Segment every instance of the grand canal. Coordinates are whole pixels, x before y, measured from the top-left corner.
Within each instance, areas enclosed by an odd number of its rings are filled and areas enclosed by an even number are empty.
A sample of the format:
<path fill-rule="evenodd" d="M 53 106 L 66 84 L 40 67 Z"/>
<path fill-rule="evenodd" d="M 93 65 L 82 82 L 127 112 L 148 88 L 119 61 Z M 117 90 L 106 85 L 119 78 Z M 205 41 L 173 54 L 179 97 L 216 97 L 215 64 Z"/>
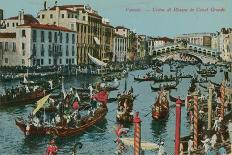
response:
<path fill-rule="evenodd" d="M 160 139 L 164 141 L 165 145 L 165 149 L 168 154 L 173 154 L 174 150 L 175 118 L 175 106 L 171 106 L 168 117 L 167 119 L 160 121 L 153 121 L 150 113 L 148 114 L 151 110 L 151 106 L 155 101 L 157 96 L 157 92 L 152 92 L 150 88 L 151 82 L 136 82 L 133 78 L 138 75 L 143 75 L 152 69 L 131 71 L 128 78 L 128 89 L 132 86 L 134 90 L 134 94 L 138 96 L 134 104 L 134 112 L 139 110 L 142 121 L 142 140 L 158 143 Z M 45 151 L 50 138 L 49 136 L 45 137 L 29 137 L 25 138 L 24 134 L 16 127 L 14 119 L 19 116 L 26 118 L 33 108 L 33 105 L 26 105 L 26 106 L 3 108 L 0 109 L 0 154 L 43 154 Z M 59 148 L 59 154 L 71 154 L 73 146 L 77 142 L 83 142 L 83 147 L 76 152 L 88 155 L 90 154 L 95 155 L 109 155 L 114 154 L 116 146 L 114 142 L 116 136 L 114 131 L 116 124 L 116 114 L 117 102 L 112 103 L 108 103 L 108 108 L 109 110 L 105 119 L 102 123 L 95 126 L 85 132 L 84 134 L 63 139 L 57 138 L 57 144 Z M 98 77 L 88 77 L 83 75 L 75 77 L 65 78 L 65 87 L 67 90 L 71 86 L 78 86 L 85 82 L 90 83 L 97 81 Z M 182 79 L 176 90 L 171 90 L 170 93 L 174 96 L 180 96 L 183 100 L 187 93 L 188 88 L 190 84 L 190 79 Z M 186 111 L 184 107 L 182 109 L 181 136 L 188 135 L 190 130 L 186 119 Z M 180 71 L 185 74 L 196 74 L 196 66 L 187 65 Z M 7 83 L 0 83 L 0 91 L 2 91 L 3 87 L 10 87 L 19 83 L 18 81 Z M 223 73 L 218 71 L 217 75 L 213 78 L 210 78 L 215 82 L 221 82 Z M 123 92 L 125 79 L 123 77 L 120 81 L 121 84 L 118 90 Z M 165 63 L 164 67 L 164 74 L 170 74 L 169 65 Z M 127 125 L 130 129 L 128 136 L 133 138 L 133 125 Z M 110 92 L 110 97 L 114 97 L 117 95 L 118 91 Z M 127 154 L 133 154 L 133 149 L 129 147 Z M 144 154 L 155 154 L 155 152 L 147 151 Z M 207 92 L 202 89 L 203 94 L 207 94 Z M 176 103 L 170 102 L 170 106 Z"/>

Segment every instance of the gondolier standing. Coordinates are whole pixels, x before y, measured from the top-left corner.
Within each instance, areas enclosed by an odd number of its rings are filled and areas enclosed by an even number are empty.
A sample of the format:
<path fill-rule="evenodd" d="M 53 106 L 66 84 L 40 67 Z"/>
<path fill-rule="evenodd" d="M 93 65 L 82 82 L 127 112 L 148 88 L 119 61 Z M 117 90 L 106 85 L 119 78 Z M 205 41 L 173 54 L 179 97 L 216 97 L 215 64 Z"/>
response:
<path fill-rule="evenodd" d="M 56 140 L 52 139 L 47 149 L 46 155 L 57 155 L 58 148 L 57 147 L 55 143 L 55 141 Z"/>
<path fill-rule="evenodd" d="M 230 141 L 231 145 L 231 154 L 232 152 L 232 120 L 230 118 L 228 126 Z"/>

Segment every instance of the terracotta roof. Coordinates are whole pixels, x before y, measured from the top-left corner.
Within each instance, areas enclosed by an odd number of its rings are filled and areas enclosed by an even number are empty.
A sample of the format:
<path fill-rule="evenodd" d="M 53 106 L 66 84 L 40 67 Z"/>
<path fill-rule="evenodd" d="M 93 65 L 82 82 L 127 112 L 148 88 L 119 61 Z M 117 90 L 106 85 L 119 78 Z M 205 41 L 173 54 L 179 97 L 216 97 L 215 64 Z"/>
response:
<path fill-rule="evenodd" d="M 16 38 L 16 33 L 0 33 L 0 38 Z"/>
<path fill-rule="evenodd" d="M 75 32 L 75 31 L 70 30 L 64 27 L 54 25 L 40 24 L 36 24 L 30 23 L 32 24 L 27 24 L 19 25 L 19 27 L 25 27 L 23 26 L 28 27 L 39 29 L 54 30 L 60 31 L 71 32 Z"/>
<path fill-rule="evenodd" d="M 29 14 L 24 14 L 24 17 L 25 23 L 39 23 L 38 20 L 31 15 Z M 18 16 L 14 16 L 14 17 L 7 18 L 6 20 L 17 20 L 18 18 Z"/>

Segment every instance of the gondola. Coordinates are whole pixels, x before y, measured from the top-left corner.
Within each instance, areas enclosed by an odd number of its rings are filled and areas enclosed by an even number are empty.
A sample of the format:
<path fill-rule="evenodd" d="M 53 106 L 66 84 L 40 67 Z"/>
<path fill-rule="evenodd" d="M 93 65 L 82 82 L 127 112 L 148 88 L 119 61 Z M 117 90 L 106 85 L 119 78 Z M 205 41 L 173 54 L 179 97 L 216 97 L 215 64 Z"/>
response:
<path fill-rule="evenodd" d="M 119 85 L 120 87 L 120 82 L 116 79 L 115 78 L 113 82 L 104 83 L 100 83 L 99 87 L 101 88 L 99 89 L 103 89 L 107 91 L 111 91 L 118 90 Z"/>
<path fill-rule="evenodd" d="M 167 82 L 176 81 L 176 77 L 166 77 L 164 76 L 163 78 L 153 77 L 153 81 L 156 82 Z"/>
<path fill-rule="evenodd" d="M 189 74 L 190 75 L 179 75 L 178 78 L 193 78 L 193 76 Z"/>
<path fill-rule="evenodd" d="M 166 85 L 165 85 L 161 87 L 155 87 L 154 85 L 150 85 L 151 89 L 154 91 L 158 91 L 163 88 L 165 90 L 176 89 L 176 84 L 168 84 Z"/>
<path fill-rule="evenodd" d="M 54 89 L 46 91 L 45 89 L 39 88 L 41 89 L 37 89 L 37 90 L 26 93 L 22 93 L 18 95 L 17 94 L 14 98 L 12 95 L 8 95 L 0 96 L 0 106 L 16 106 L 29 104 L 33 103 L 43 97 L 52 92 Z"/>
<path fill-rule="evenodd" d="M 153 77 L 145 76 L 147 77 L 134 77 L 134 80 L 137 81 L 141 82 L 144 81 L 153 81 Z"/>
<path fill-rule="evenodd" d="M 217 72 L 217 70 L 211 69 L 201 69 L 203 70 L 198 70 L 197 73 L 200 74 L 216 74 Z"/>
<path fill-rule="evenodd" d="M 214 77 L 216 75 L 214 74 L 209 73 L 205 73 L 200 75 L 203 77 Z"/>
<path fill-rule="evenodd" d="M 121 95 L 118 99 L 118 107 L 117 114 L 116 118 L 118 122 L 123 123 L 131 123 L 133 120 L 133 108 L 134 96 L 131 94 L 125 94 Z"/>
<path fill-rule="evenodd" d="M 88 129 L 100 122 L 104 119 L 106 115 L 108 110 L 107 109 L 105 106 L 97 108 L 94 115 L 95 116 L 87 116 L 82 118 L 78 127 L 68 127 L 61 124 L 62 125 L 57 125 L 56 127 L 44 126 L 39 127 L 35 126 L 32 124 L 28 125 L 26 121 L 21 118 L 17 117 L 15 121 L 16 124 L 25 135 L 52 135 L 60 137 L 66 137 L 70 136 L 79 135 L 83 133 Z"/>
<path fill-rule="evenodd" d="M 168 114 L 169 110 L 169 103 L 167 99 L 166 92 L 162 90 L 159 95 L 157 100 L 154 104 L 153 108 L 152 109 L 152 118 L 155 120 L 161 119 L 165 118 Z"/>

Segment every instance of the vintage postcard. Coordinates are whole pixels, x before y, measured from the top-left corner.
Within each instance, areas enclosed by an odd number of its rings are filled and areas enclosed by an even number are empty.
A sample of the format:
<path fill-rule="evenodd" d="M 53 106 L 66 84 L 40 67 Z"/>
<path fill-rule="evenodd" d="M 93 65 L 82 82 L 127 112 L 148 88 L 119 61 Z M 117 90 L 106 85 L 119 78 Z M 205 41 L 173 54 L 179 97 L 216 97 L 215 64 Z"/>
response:
<path fill-rule="evenodd" d="M 232 66 L 232 1 L 228 0 L 81 0 L 9 0 L 0 2 L 0 150 L 0 155 L 146 155 L 228 155 L 232 154 Z"/>

